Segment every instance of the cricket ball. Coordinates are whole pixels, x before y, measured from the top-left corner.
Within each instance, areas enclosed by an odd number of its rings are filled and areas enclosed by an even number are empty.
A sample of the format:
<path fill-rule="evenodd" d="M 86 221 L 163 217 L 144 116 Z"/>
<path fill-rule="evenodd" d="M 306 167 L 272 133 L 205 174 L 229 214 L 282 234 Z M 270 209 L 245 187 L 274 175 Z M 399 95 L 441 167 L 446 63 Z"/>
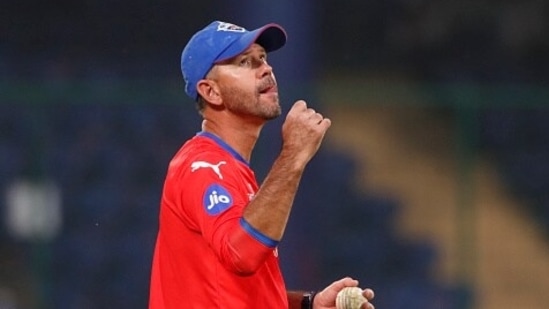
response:
<path fill-rule="evenodd" d="M 337 295 L 336 300 L 336 309 L 360 309 L 363 304 L 367 302 L 367 299 L 363 295 L 363 290 L 358 287 L 346 287 L 340 291 Z"/>

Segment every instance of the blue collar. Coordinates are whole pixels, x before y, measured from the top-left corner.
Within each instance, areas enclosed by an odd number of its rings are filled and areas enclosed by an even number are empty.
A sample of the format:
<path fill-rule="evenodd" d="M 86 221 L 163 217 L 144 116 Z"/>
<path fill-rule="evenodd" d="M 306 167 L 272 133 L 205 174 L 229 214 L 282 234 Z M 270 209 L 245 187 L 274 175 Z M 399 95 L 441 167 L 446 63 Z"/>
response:
<path fill-rule="evenodd" d="M 213 140 L 220 146 L 227 151 L 236 159 L 249 166 L 249 162 L 248 162 L 237 152 L 230 146 L 220 138 L 217 136 L 209 132 L 201 131 L 196 134 L 197 136 L 201 136 L 209 138 Z"/>

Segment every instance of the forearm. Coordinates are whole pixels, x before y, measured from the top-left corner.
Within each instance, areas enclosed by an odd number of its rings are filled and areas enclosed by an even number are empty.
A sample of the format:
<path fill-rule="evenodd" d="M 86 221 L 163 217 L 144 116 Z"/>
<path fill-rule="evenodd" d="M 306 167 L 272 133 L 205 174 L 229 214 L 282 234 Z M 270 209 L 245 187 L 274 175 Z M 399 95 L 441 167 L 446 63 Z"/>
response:
<path fill-rule="evenodd" d="M 244 219 L 252 226 L 266 236 L 277 241 L 281 240 L 285 230 L 294 199 L 305 165 L 304 163 L 300 163 L 289 155 L 281 154 L 274 163 L 272 168 L 256 195 L 246 208 L 243 215 Z"/>

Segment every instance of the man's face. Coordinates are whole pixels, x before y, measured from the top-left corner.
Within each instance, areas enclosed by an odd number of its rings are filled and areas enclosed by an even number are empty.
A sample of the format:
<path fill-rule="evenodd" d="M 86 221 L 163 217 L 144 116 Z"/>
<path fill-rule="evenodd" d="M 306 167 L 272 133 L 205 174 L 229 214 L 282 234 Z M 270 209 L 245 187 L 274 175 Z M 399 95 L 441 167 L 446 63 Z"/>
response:
<path fill-rule="evenodd" d="M 252 44 L 248 49 L 241 54 L 235 57 L 222 62 L 215 65 L 208 76 L 218 84 L 225 107 L 232 112 L 244 116 L 249 116 L 266 120 L 273 119 L 281 114 L 277 85 L 272 68 L 267 62 L 267 55 L 264 49 L 258 44 Z"/>

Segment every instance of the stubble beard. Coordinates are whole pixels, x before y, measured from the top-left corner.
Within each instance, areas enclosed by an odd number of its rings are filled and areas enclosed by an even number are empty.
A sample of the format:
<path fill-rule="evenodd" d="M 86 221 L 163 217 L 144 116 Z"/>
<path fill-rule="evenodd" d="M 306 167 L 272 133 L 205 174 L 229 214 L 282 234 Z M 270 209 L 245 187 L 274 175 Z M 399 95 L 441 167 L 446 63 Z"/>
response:
<path fill-rule="evenodd" d="M 225 91 L 225 100 L 230 103 L 226 105 L 230 111 L 236 114 L 245 115 L 260 118 L 266 120 L 271 120 L 276 118 L 281 115 L 281 107 L 279 103 L 279 99 L 278 94 L 263 95 L 257 91 L 253 93 L 247 92 L 235 87 Z"/>

